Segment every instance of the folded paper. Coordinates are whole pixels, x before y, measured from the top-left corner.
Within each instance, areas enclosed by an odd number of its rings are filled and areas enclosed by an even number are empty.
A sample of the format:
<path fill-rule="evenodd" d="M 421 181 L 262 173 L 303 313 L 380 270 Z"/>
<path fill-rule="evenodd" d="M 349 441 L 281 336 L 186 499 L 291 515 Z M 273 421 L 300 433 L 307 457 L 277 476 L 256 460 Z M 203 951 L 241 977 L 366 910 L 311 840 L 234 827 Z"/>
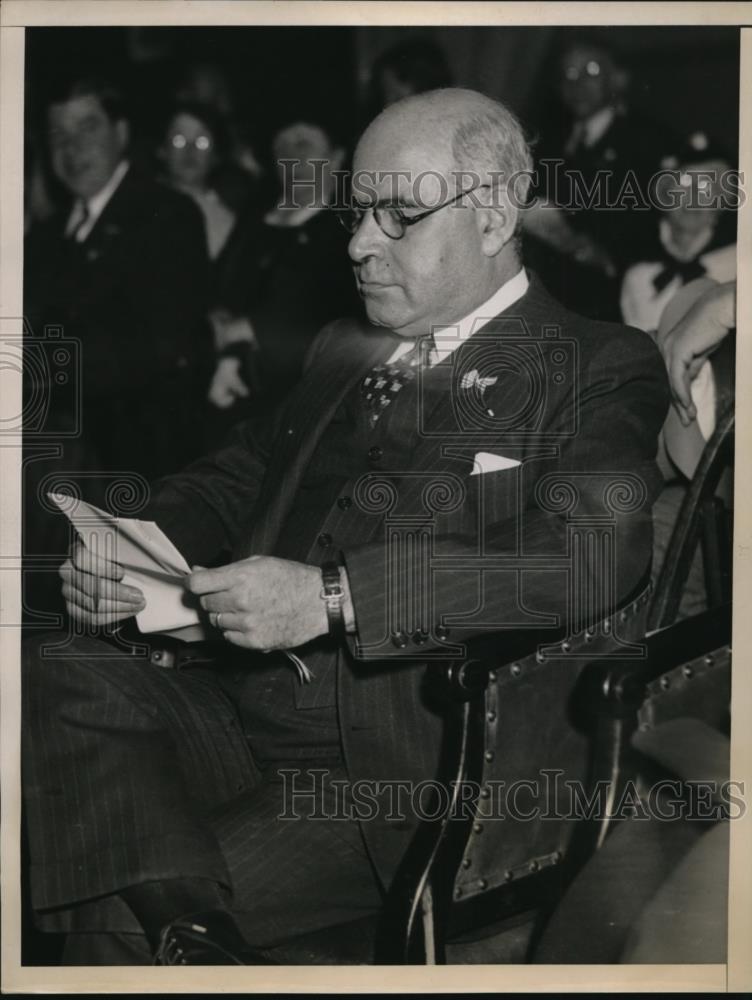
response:
<path fill-rule="evenodd" d="M 49 497 L 71 521 L 87 549 L 93 554 L 119 564 L 125 571 L 122 582 L 141 590 L 145 599 L 145 608 L 135 616 L 140 632 L 146 633 L 184 628 L 199 623 L 199 601 L 185 588 L 185 577 L 191 570 L 181 553 L 154 522 L 114 516 L 80 499 L 59 493 L 47 493 Z"/>

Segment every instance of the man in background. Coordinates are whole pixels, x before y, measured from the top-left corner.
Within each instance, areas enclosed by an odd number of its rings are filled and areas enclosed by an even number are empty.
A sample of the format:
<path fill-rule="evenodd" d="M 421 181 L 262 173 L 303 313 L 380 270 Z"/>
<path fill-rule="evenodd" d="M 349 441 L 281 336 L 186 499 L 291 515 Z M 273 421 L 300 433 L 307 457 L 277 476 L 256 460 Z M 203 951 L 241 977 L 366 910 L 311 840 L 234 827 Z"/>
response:
<path fill-rule="evenodd" d="M 556 60 L 555 92 L 560 109 L 544 136 L 538 151 L 539 203 L 558 207 L 559 211 L 528 213 L 528 232 L 538 240 L 533 245 L 541 275 L 565 304 L 589 316 L 610 320 L 621 319 L 618 306 L 619 282 L 626 268 L 644 255 L 646 248 L 652 245 L 656 217 L 649 204 L 650 179 L 660 168 L 663 155 L 670 150 L 673 137 L 669 131 L 629 107 L 630 74 L 622 55 L 600 36 L 576 35 L 567 39 Z M 550 248 L 559 252 L 550 257 Z"/>
<path fill-rule="evenodd" d="M 47 104 L 45 125 L 52 170 L 71 198 L 68 207 L 32 229 L 26 242 L 24 308 L 34 336 L 42 336 L 46 326 L 61 327 L 65 336 L 79 340 L 81 366 L 77 377 L 81 400 L 81 435 L 88 469 L 140 474 L 148 478 L 178 468 L 201 451 L 199 410 L 211 347 L 205 322 L 207 265 L 201 217 L 189 200 L 157 184 L 128 157 L 130 128 L 122 95 L 107 81 L 92 78 L 70 81 L 53 93 Z"/>

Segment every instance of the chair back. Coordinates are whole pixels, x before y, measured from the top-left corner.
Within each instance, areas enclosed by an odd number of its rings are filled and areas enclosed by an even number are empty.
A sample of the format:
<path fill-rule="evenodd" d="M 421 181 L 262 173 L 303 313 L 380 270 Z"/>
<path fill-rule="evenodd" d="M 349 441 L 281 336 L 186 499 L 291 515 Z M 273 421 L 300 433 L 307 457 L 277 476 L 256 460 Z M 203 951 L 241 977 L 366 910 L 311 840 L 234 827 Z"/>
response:
<path fill-rule="evenodd" d="M 555 904 L 578 867 L 603 838 L 608 825 L 610 797 L 618 786 L 622 747 L 628 745 L 629 731 L 614 739 L 612 711 L 608 712 L 609 727 L 599 726 L 605 700 L 617 702 L 608 688 L 608 675 L 619 664 L 628 679 L 631 663 L 637 669 L 645 657 L 645 624 L 650 591 L 647 587 L 629 603 L 597 625 L 544 645 L 510 660 L 496 652 L 454 664 L 428 667 L 428 679 L 445 703 L 445 733 L 440 781 L 452 805 L 434 820 L 423 820 L 394 880 L 382 916 L 376 960 L 392 964 L 445 962 L 445 942 L 460 933 L 530 911 L 543 911 Z M 605 796 L 589 807 L 591 785 L 604 778 Z"/>
<path fill-rule="evenodd" d="M 664 562 L 656 582 L 655 591 L 648 614 L 648 628 L 650 632 L 668 627 L 676 621 L 683 592 L 698 545 L 702 542 L 707 593 L 711 607 L 730 600 L 731 580 L 731 521 L 725 506 L 715 495 L 722 475 L 733 463 L 734 424 L 734 406 L 732 400 L 718 418 L 715 430 L 706 446 L 679 510 Z"/>
<path fill-rule="evenodd" d="M 593 676 L 602 677 L 605 664 L 626 661 L 639 665 L 645 655 L 644 637 L 649 591 L 645 591 L 633 602 L 600 623 L 600 627 L 584 631 L 513 662 L 499 665 L 492 670 L 485 698 L 483 765 L 477 806 L 454 886 L 454 899 L 468 901 L 504 886 L 511 902 L 530 891 L 518 887 L 570 859 L 573 845 L 581 830 L 581 820 L 587 817 L 593 783 L 606 773 L 611 780 L 617 778 L 611 765 L 604 769 L 602 756 L 596 762 L 597 744 L 595 740 L 596 702 L 603 694 Z M 597 822 L 607 826 L 606 799 L 595 805 Z"/>

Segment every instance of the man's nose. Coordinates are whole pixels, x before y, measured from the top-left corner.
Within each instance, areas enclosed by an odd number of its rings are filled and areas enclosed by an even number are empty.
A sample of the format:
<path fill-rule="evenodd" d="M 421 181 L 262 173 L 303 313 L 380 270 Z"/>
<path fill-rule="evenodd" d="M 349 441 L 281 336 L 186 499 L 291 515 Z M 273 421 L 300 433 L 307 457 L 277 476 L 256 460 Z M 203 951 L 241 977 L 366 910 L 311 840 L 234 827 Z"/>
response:
<path fill-rule="evenodd" d="M 56 148 L 64 154 L 69 155 L 78 153 L 86 148 L 86 142 L 83 136 L 76 134 L 69 134 L 57 140 L 56 144 Z"/>
<path fill-rule="evenodd" d="M 387 238 L 377 223 L 372 209 L 368 209 L 364 213 L 357 228 L 353 234 L 348 246 L 348 252 L 351 260 L 355 263 L 360 263 L 370 257 L 379 255 L 383 250 L 384 242 Z"/>

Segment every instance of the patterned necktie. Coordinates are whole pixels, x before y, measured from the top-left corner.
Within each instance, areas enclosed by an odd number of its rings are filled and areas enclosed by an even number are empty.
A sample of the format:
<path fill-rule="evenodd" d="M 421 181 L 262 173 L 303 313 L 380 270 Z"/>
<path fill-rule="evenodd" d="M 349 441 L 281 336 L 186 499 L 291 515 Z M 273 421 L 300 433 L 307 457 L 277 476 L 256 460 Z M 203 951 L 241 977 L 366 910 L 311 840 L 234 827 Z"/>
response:
<path fill-rule="evenodd" d="M 394 361 L 375 366 L 365 377 L 360 386 L 363 399 L 367 411 L 370 428 L 374 428 L 382 413 L 403 387 L 416 379 L 417 371 L 429 365 L 434 348 L 433 339 L 429 337 L 417 340 L 410 350 Z"/>

